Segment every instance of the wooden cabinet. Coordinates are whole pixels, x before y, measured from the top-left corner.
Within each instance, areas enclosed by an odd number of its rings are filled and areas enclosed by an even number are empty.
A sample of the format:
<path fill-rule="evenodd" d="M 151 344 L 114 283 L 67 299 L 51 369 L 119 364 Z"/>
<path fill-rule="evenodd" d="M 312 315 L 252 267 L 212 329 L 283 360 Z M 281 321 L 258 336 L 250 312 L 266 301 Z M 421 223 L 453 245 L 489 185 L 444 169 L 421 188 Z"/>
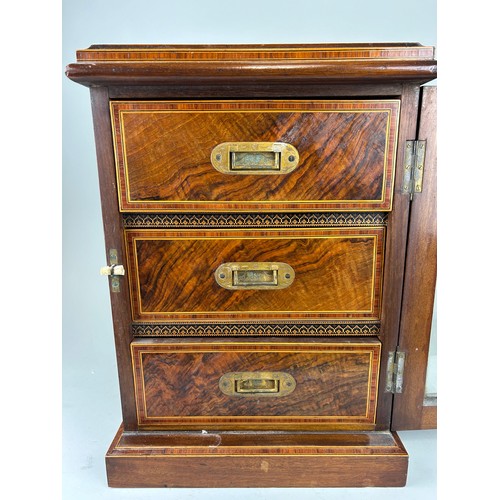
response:
<path fill-rule="evenodd" d="M 403 302 L 406 310 L 411 297 L 403 282 L 414 239 L 407 240 L 412 199 L 420 195 L 425 142 L 416 143 L 421 85 L 437 76 L 433 48 L 414 44 L 340 44 L 336 45 L 240 46 L 94 46 L 77 52 L 77 61 L 67 67 L 68 78 L 90 87 L 108 262 L 102 271 L 109 279 L 123 415 L 123 422 L 106 456 L 109 485 L 118 487 L 337 486 L 404 486 L 409 456 L 392 428 L 394 395 L 401 387 L 397 358 Z"/>

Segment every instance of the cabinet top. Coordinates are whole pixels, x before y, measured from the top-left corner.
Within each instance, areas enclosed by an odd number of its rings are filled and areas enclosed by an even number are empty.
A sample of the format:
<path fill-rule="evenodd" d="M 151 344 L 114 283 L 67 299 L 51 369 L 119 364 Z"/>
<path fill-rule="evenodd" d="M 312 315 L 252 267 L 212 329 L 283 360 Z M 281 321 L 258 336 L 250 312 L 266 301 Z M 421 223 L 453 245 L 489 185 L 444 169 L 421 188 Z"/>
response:
<path fill-rule="evenodd" d="M 284 81 L 334 83 L 353 83 L 359 81 L 411 81 L 423 83 L 436 77 L 436 62 L 434 58 L 434 48 L 416 43 L 350 43 L 344 44 L 231 45 L 94 45 L 76 52 L 76 62 L 67 66 L 66 75 L 71 79 L 84 85 L 175 85 L 196 82 L 205 84 L 231 82 L 276 83 Z"/>

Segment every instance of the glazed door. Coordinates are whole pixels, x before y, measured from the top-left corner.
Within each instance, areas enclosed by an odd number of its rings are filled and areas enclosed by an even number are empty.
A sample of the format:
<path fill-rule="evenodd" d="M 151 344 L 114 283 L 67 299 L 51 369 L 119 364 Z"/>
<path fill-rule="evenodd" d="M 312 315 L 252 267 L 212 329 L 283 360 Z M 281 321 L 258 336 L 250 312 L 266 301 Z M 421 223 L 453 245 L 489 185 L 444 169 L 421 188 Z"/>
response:
<path fill-rule="evenodd" d="M 437 87 L 429 86 L 421 89 L 421 110 L 418 139 L 427 141 L 426 148 L 423 188 L 422 193 L 415 193 L 411 205 L 408 239 L 408 252 L 406 258 L 404 287 L 398 352 L 404 353 L 404 366 L 401 390 L 394 395 L 392 430 L 432 429 L 437 427 L 437 390 L 435 382 L 435 365 L 436 310 L 435 297 L 437 262 L 436 179 L 437 152 L 436 147 L 436 117 Z"/>

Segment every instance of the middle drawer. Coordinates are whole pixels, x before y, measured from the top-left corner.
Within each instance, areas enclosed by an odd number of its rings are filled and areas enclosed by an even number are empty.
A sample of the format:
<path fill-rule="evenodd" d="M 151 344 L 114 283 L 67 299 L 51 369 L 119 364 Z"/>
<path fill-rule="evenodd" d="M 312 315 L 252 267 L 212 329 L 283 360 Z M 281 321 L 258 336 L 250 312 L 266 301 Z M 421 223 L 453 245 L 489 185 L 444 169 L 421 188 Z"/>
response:
<path fill-rule="evenodd" d="M 298 320 L 305 322 L 334 319 L 355 319 L 380 320 L 380 309 L 385 227 L 380 227 L 356 228 L 270 230 L 125 230 L 127 262 L 134 322 L 190 322 L 225 321 L 236 322 L 286 320 Z"/>

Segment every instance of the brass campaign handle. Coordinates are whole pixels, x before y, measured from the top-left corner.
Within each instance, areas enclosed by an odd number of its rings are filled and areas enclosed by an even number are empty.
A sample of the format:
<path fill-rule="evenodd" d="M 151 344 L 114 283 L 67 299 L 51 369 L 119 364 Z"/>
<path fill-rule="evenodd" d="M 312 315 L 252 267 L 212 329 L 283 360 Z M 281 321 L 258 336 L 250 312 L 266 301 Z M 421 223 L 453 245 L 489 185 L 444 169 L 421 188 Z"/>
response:
<path fill-rule="evenodd" d="M 271 290 L 282 289 L 290 286 L 295 277 L 295 273 L 292 267 L 286 263 L 276 262 L 228 262 L 220 265 L 215 272 L 215 281 L 222 287 L 229 290 Z"/>
<path fill-rule="evenodd" d="M 299 158 L 299 154 L 296 148 L 289 144 L 281 142 L 226 142 L 218 145 L 212 150 L 211 157 L 211 162 L 214 168 L 224 174 L 255 175 L 284 174 L 290 173 L 298 166 Z"/>
<path fill-rule="evenodd" d="M 280 397 L 285 396 L 293 392 L 296 387 L 296 382 L 293 376 L 288 373 L 282 372 L 232 372 L 223 375 L 219 381 L 219 388 L 225 395 L 234 396 L 241 396 Z"/>

